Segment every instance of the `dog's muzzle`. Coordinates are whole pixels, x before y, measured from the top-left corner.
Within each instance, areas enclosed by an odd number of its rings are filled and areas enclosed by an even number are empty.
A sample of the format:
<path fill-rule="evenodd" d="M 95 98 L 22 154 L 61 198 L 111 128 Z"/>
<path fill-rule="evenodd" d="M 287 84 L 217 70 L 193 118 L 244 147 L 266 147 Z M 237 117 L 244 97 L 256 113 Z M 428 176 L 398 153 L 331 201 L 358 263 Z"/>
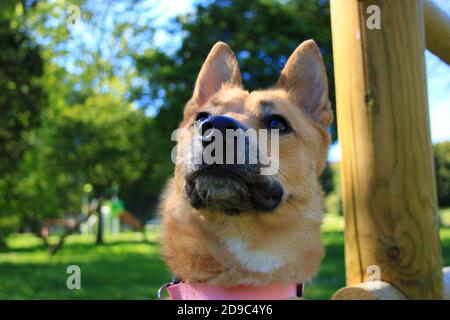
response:
<path fill-rule="evenodd" d="M 197 123 L 194 129 L 198 135 L 193 140 L 190 150 L 190 160 L 185 165 L 185 192 L 192 206 L 198 209 L 203 208 L 216 209 L 230 215 L 246 212 L 269 212 L 276 208 L 282 200 L 283 194 L 283 187 L 272 177 L 261 174 L 263 166 L 259 153 L 259 145 L 245 135 L 249 133 L 244 125 L 232 118 L 223 116 L 209 116 Z M 208 156 L 215 161 L 204 161 Z M 235 136 L 228 135 L 230 128 Z"/>
<path fill-rule="evenodd" d="M 197 209 L 204 208 L 208 208 L 220 210 L 229 215 L 238 214 L 245 211 L 269 212 L 276 208 L 282 200 L 283 194 L 283 189 L 279 183 L 257 173 L 253 172 L 244 165 L 206 165 L 200 166 L 193 170 L 188 170 L 186 175 L 185 192 L 192 206 Z"/>

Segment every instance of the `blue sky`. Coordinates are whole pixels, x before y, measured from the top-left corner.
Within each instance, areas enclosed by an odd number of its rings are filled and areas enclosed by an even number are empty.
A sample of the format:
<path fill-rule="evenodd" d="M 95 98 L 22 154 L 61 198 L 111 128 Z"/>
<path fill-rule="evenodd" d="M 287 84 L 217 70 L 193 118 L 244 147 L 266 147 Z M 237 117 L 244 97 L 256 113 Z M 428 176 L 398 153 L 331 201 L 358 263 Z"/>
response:
<path fill-rule="evenodd" d="M 431 127 L 431 134 L 433 143 L 450 140 L 450 67 L 431 53 L 427 51 L 426 56 L 427 81 L 429 102 Z M 178 0 L 175 7 L 171 1 L 162 1 L 159 5 L 160 12 L 164 14 L 159 17 L 161 25 L 167 23 L 167 20 L 174 16 L 192 11 L 194 0 Z M 170 38 L 170 42 L 163 31 L 157 32 L 155 40 L 157 44 L 165 47 L 170 46 L 175 47 L 179 43 L 179 39 Z M 340 151 L 339 144 L 337 143 L 330 148 L 329 157 L 329 161 L 339 161 L 340 157 Z M 438 6 L 442 8 L 445 12 L 450 13 L 450 0 L 433 0 Z"/>

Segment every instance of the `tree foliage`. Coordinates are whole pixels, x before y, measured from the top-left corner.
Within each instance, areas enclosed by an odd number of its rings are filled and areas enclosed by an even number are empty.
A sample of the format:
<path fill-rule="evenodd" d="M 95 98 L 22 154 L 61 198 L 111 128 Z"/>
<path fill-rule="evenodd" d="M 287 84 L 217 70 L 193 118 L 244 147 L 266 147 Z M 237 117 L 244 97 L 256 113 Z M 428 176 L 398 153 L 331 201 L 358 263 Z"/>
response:
<path fill-rule="evenodd" d="M 436 177 L 437 188 L 438 198 L 438 203 L 440 207 L 450 207 L 450 141 L 445 142 L 438 143 L 433 146 L 434 154 L 434 158 Z"/>
<path fill-rule="evenodd" d="M 22 226 L 38 233 L 40 222 L 46 217 L 79 214 L 84 184 L 89 183 L 94 186 L 94 196 L 103 196 L 113 187 L 125 188 L 142 176 L 143 171 L 147 170 L 149 155 L 152 151 L 147 140 L 151 120 L 144 112 L 133 107 L 129 97 L 129 89 L 132 80 L 139 77 L 133 67 L 131 52 L 148 47 L 151 43 L 142 41 L 145 36 L 150 40 L 153 32 L 149 19 L 144 19 L 152 10 L 143 10 L 147 5 L 145 1 L 100 3 L 91 0 L 57 1 L 19 1 L 7 0 L 0 11 L 0 89 L 2 93 L 0 100 L 1 119 L 0 140 L 0 241 L 5 238 L 1 228 L 7 231 Z M 78 5 L 82 13 L 81 19 L 75 27 L 68 24 L 68 5 Z"/>
<path fill-rule="evenodd" d="M 19 220 L 16 209 L 21 206 L 21 194 L 16 182 L 20 177 L 18 173 L 24 154 L 29 146 L 35 129 L 40 125 L 41 113 L 45 107 L 46 96 L 41 81 L 43 74 L 43 60 L 40 52 L 40 48 L 32 38 L 29 31 L 18 24 L 24 17 L 24 8 L 20 1 L 7 0 L 3 3 L 0 15 L 0 137 L 0 207 L 3 217 L 0 221 L 0 247 L 4 241 L 2 235 L 14 228 Z"/>
<path fill-rule="evenodd" d="M 0 19 L 0 93 L 0 123 L 0 175 L 12 172 L 17 166 L 28 144 L 28 134 L 40 124 L 40 114 L 45 105 L 45 94 L 40 80 L 43 74 L 43 62 L 39 48 L 30 36 L 28 30 L 19 28 L 13 14 L 19 1 L 9 1 Z"/>
<path fill-rule="evenodd" d="M 333 88 L 330 23 L 327 1 L 309 0 L 254 0 L 222 0 L 197 2 L 192 13 L 178 17 L 164 29 L 159 26 L 159 32 L 166 35 L 167 42 L 173 42 L 169 49 L 152 42 L 156 26 L 153 19 L 158 1 L 100 1 L 88 0 L 58 1 L 29 1 L 7 0 L 0 11 L 0 105 L 2 125 L 0 133 L 0 224 L 27 226 L 37 232 L 41 220 L 47 217 L 79 214 L 84 185 L 88 183 L 94 187 L 91 196 L 101 197 L 109 196 L 112 189 L 118 190 L 128 210 L 143 220 L 148 218 L 167 179 L 172 174 L 171 149 L 174 145 L 170 138 L 181 117 L 184 105 L 191 96 L 196 76 L 205 57 L 213 44 L 218 41 L 227 41 L 237 54 L 245 86 L 251 90 L 269 87 L 274 84 L 289 55 L 304 40 L 311 38 L 316 40 L 322 51 L 330 79 L 330 88 Z M 75 25 L 68 24 L 68 5 L 79 5 L 81 18 Z M 323 179 L 331 179 L 330 172 L 325 172 Z"/>
<path fill-rule="evenodd" d="M 255 1 L 235 0 L 221 0 L 197 4 L 194 13 L 178 17 L 169 32 L 185 34 L 180 48 L 172 54 L 167 54 L 160 50 L 150 49 L 137 58 L 137 67 L 148 80 L 147 94 L 155 100 L 162 99 L 164 102 L 157 116 L 157 125 L 162 131 L 173 130 L 182 115 L 182 109 L 192 93 L 195 80 L 201 65 L 213 44 L 218 41 L 227 42 L 237 55 L 241 69 L 245 87 L 251 90 L 270 87 L 274 85 L 288 57 L 301 42 L 311 38 L 315 39 L 321 48 L 329 75 L 331 91 L 333 87 L 331 48 L 331 39 L 328 4 L 310 0 L 276 1 L 259 0 Z M 330 96 L 334 101 L 334 95 L 332 91 Z M 174 117 L 175 112 L 178 116 Z"/>
<path fill-rule="evenodd" d="M 142 135 L 143 128 L 148 122 L 143 112 L 132 108 L 129 104 L 125 104 L 118 98 L 111 94 L 88 97 L 83 104 L 75 104 L 69 108 L 65 108 L 55 121 L 54 135 L 50 139 L 50 145 L 52 152 L 50 156 L 54 161 L 57 170 L 67 173 L 71 179 L 76 180 L 78 185 L 91 184 L 98 196 L 103 196 L 107 189 L 116 185 L 121 186 L 126 186 L 140 177 L 146 165 L 143 153 L 146 137 Z"/>
<path fill-rule="evenodd" d="M 302 41 L 313 38 L 321 48 L 329 77 L 331 98 L 334 103 L 334 86 L 329 9 L 327 1 L 303 0 L 291 0 L 287 1 L 265 0 L 248 1 L 244 0 L 219 0 L 197 3 L 193 13 L 178 17 L 168 29 L 169 33 L 173 35 L 180 33 L 184 35 L 181 45 L 175 52 L 169 53 L 153 48 L 146 50 L 144 54 L 136 56 L 137 67 L 141 75 L 147 79 L 147 84 L 133 89 L 136 96 L 148 96 L 155 103 L 151 106 L 159 108 L 154 122 L 155 130 L 162 141 L 157 150 L 163 155 L 160 162 L 166 177 L 171 172 L 170 151 L 173 145 L 169 138 L 171 133 L 177 126 L 181 118 L 184 106 L 191 96 L 196 78 L 204 59 L 215 42 L 223 41 L 229 44 L 238 58 L 245 87 L 250 90 L 270 87 L 274 85 L 288 57 Z M 335 138 L 335 126 L 333 126 L 333 135 Z"/>

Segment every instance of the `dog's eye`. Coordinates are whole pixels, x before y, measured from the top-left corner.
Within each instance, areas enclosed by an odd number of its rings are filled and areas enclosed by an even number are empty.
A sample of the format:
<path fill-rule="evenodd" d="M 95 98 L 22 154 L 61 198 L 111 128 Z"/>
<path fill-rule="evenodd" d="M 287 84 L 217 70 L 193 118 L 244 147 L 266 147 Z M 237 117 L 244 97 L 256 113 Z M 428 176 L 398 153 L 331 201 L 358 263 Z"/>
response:
<path fill-rule="evenodd" d="M 208 116 L 209 118 L 209 113 L 205 112 L 201 112 L 199 113 L 198 113 L 196 117 L 196 121 L 200 121 L 200 122 L 204 121 Z"/>
<path fill-rule="evenodd" d="M 286 120 L 282 117 L 278 115 L 271 115 L 267 120 L 267 128 L 270 130 L 278 129 L 280 133 L 286 133 L 290 131 L 290 128 Z"/>

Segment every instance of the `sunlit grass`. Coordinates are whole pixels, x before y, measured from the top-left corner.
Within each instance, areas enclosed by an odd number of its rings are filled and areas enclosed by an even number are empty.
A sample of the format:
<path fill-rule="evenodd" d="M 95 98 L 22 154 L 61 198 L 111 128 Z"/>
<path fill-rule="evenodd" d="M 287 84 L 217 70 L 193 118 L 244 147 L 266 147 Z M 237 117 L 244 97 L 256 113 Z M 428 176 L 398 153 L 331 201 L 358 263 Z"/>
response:
<path fill-rule="evenodd" d="M 341 216 L 334 214 L 326 214 L 322 228 L 323 234 L 322 240 L 326 251 L 324 259 L 317 277 L 310 283 L 305 284 L 305 297 L 308 299 L 329 299 L 335 291 L 345 285 L 345 272 L 344 249 L 344 238 L 343 234 L 344 226 L 344 220 Z"/>
<path fill-rule="evenodd" d="M 11 249 L 0 253 L 0 299 L 152 299 L 160 285 L 169 279 L 170 275 L 160 259 L 159 248 L 156 241 L 159 232 L 155 230 L 149 234 L 149 239 L 147 243 L 142 241 L 142 235 L 138 233 L 129 233 L 106 237 L 106 245 L 96 246 L 94 236 L 75 235 L 68 237 L 64 247 L 53 257 L 49 256 L 39 239 L 31 235 L 16 235 L 8 239 L 8 243 Z M 81 268 L 81 290 L 68 290 L 66 286 L 66 280 L 68 276 L 66 272 L 67 266 L 72 264 L 77 265 Z"/>

